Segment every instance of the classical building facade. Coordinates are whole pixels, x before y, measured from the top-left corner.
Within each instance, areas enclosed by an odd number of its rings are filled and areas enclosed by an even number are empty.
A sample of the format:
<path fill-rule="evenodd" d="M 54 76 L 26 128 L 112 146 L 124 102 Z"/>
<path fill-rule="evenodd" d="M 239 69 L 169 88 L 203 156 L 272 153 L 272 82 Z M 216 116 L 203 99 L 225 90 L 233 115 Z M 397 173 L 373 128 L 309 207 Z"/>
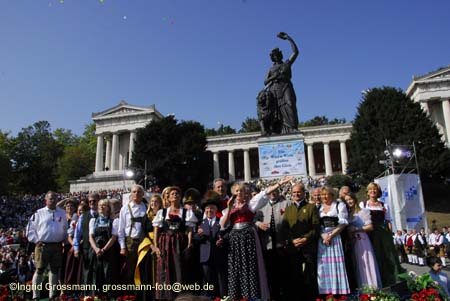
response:
<path fill-rule="evenodd" d="M 118 105 L 102 112 L 92 114 L 92 118 L 96 125 L 97 147 L 95 173 L 71 182 L 70 191 L 93 191 L 101 189 L 116 189 L 130 186 L 133 182 L 127 178 L 125 173 L 132 160 L 136 130 L 144 127 L 150 122 L 164 117 L 157 111 L 154 105 L 147 107 L 133 106 L 122 100 Z M 348 150 L 352 124 L 339 124 L 300 128 L 300 133 L 303 137 L 307 169 L 307 174 L 314 178 L 336 174 L 345 174 L 347 170 L 347 164 L 350 154 Z M 260 132 L 238 134 L 207 137 L 207 151 L 211 152 L 212 170 L 211 176 L 215 178 L 220 177 L 230 181 L 239 180 L 249 181 L 260 177 L 258 151 Z M 419 103 L 439 129 L 447 146 L 450 147 L 450 66 L 419 77 L 415 77 L 405 93 L 414 101 Z"/>
<path fill-rule="evenodd" d="M 352 125 L 350 124 L 339 124 L 337 125 L 329 125 L 300 128 L 300 133 L 303 134 L 304 140 L 308 175 L 312 177 L 329 176 L 329 175 L 346 173 L 348 158 L 348 146 Z M 214 178 L 220 177 L 230 181 L 239 180 L 249 181 L 259 177 L 258 140 L 260 137 L 260 132 L 237 134 L 208 137 L 208 143 L 207 150 L 213 153 L 213 162 Z"/>
<path fill-rule="evenodd" d="M 163 118 L 163 115 L 157 111 L 154 105 L 147 107 L 133 106 L 122 100 L 118 105 L 104 111 L 92 114 L 92 120 L 96 123 L 97 146 L 96 153 L 95 170 L 93 174 L 81 178 L 70 183 L 70 191 L 93 191 L 103 189 L 117 189 L 129 186 L 134 182 L 126 176 L 126 171 L 131 162 L 134 148 L 135 137 L 137 129 L 145 127 L 149 122 Z"/>
<path fill-rule="evenodd" d="M 414 77 L 413 80 L 406 91 L 406 94 L 415 102 L 419 102 L 423 109 L 435 124 L 442 136 L 442 140 L 446 143 L 447 147 L 450 147 L 450 66 L 442 68 L 422 76 Z"/>

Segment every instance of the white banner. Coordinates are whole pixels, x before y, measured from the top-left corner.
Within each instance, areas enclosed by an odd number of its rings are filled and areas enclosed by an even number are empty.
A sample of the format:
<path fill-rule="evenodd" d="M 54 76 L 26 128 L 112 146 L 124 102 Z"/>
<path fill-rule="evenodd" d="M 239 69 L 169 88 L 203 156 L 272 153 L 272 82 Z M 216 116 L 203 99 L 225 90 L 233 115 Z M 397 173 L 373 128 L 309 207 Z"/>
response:
<path fill-rule="evenodd" d="M 296 141 L 297 142 L 276 143 L 260 145 L 259 150 L 260 178 L 285 176 L 288 175 L 302 176 L 306 178 L 306 171 L 304 147 L 304 143 Z"/>
<path fill-rule="evenodd" d="M 380 201 L 387 203 L 389 207 L 392 220 L 393 230 L 410 229 L 416 229 L 418 232 L 422 226 L 427 230 L 427 226 L 424 202 L 420 180 L 419 176 L 415 174 L 397 174 L 379 178 L 374 181 L 380 185 L 382 191 L 382 195 Z"/>

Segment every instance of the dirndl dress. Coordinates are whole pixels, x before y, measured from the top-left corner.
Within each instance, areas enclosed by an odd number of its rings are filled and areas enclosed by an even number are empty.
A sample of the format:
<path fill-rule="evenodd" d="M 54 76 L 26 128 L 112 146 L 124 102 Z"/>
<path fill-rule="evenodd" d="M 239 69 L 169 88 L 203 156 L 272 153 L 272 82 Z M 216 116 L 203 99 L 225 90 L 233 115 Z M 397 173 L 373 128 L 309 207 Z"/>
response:
<path fill-rule="evenodd" d="M 338 224 L 348 224 L 347 215 L 348 217 L 348 212 L 346 206 L 343 202 L 339 202 L 333 201 L 331 208 L 326 214 L 323 210 L 323 206 L 319 209 L 319 213 L 321 225 L 321 238 L 319 238 L 318 249 L 318 257 L 317 261 L 318 265 L 318 284 L 319 294 L 350 294 L 350 289 L 345 265 L 345 261 L 342 242 L 339 234 L 332 238 L 330 245 L 325 245 L 322 238 L 327 236 L 329 232 L 334 230 Z"/>

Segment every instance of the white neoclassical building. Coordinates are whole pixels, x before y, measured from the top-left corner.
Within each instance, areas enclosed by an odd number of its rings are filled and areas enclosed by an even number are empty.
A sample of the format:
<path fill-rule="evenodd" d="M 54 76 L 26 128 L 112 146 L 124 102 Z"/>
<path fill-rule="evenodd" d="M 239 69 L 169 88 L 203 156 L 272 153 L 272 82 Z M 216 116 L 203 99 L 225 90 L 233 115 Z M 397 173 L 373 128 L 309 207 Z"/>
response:
<path fill-rule="evenodd" d="M 447 146 L 450 147 L 450 65 L 422 76 L 414 77 L 413 80 L 406 91 L 406 94 L 415 102 L 419 102 L 423 109 L 429 116 L 440 132 Z"/>
<path fill-rule="evenodd" d="M 97 145 L 95 172 L 76 181 L 71 181 L 70 191 L 93 191 L 101 189 L 115 189 L 130 186 L 133 182 L 126 177 L 125 172 L 129 165 L 133 155 L 135 135 L 137 129 L 145 127 L 151 121 L 160 119 L 164 116 L 157 111 L 154 105 L 147 107 L 134 106 L 122 101 L 118 105 L 101 112 L 92 114 L 92 118 L 96 125 Z M 299 138 L 303 146 L 306 171 L 307 175 L 315 178 L 329 175 L 346 173 L 348 160 L 351 155 L 348 150 L 352 128 L 352 124 L 339 124 L 300 128 Z M 252 179 L 260 178 L 260 166 L 259 149 L 264 139 L 259 132 L 207 137 L 207 149 L 211 154 L 211 179 L 220 177 L 230 181 L 239 180 L 248 181 Z M 415 102 L 419 102 L 441 133 L 446 145 L 450 148 L 450 66 L 419 77 L 415 77 L 405 93 Z"/>
<path fill-rule="evenodd" d="M 130 164 L 133 154 L 136 130 L 145 127 L 149 122 L 163 118 L 162 114 L 156 110 L 155 105 L 147 107 L 133 106 L 122 100 L 119 104 L 111 108 L 101 112 L 92 114 L 92 120 L 96 123 L 97 146 L 96 153 L 95 170 L 93 174 L 81 178 L 70 183 L 70 191 L 93 191 L 103 189 L 116 189 L 130 186 L 134 182 L 127 178 L 125 172 Z"/>

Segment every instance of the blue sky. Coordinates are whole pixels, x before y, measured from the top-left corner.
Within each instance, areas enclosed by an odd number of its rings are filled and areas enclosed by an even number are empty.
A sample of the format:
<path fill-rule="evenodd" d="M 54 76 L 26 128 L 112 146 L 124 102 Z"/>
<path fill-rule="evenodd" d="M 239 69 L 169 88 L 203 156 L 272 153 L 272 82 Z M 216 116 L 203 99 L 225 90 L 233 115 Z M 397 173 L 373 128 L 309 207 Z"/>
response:
<path fill-rule="evenodd" d="M 246 116 L 256 117 L 256 94 L 262 89 L 265 76 L 271 64 L 269 54 L 272 48 L 279 47 L 287 58 L 291 53 L 289 43 L 275 37 L 280 30 L 289 33 L 299 45 L 300 55 L 293 67 L 293 83 L 296 90 L 299 118 L 303 121 L 318 115 L 353 120 L 362 90 L 372 87 L 391 86 L 406 89 L 414 75 L 421 75 L 450 64 L 450 0 L 438 0 L 430 2 L 411 0 L 344 1 L 330 0 L 305 1 L 295 0 L 47 0 L 0 0 L 0 130 L 16 134 L 20 129 L 40 120 L 48 120 L 54 128 L 67 128 L 80 135 L 85 125 L 91 121 L 91 113 L 102 111 L 117 104 L 123 99 L 134 105 L 147 106 L 153 104 L 164 115 L 174 113 L 178 119 L 199 121 L 207 127 L 217 127 L 219 122 L 239 129 Z"/>

